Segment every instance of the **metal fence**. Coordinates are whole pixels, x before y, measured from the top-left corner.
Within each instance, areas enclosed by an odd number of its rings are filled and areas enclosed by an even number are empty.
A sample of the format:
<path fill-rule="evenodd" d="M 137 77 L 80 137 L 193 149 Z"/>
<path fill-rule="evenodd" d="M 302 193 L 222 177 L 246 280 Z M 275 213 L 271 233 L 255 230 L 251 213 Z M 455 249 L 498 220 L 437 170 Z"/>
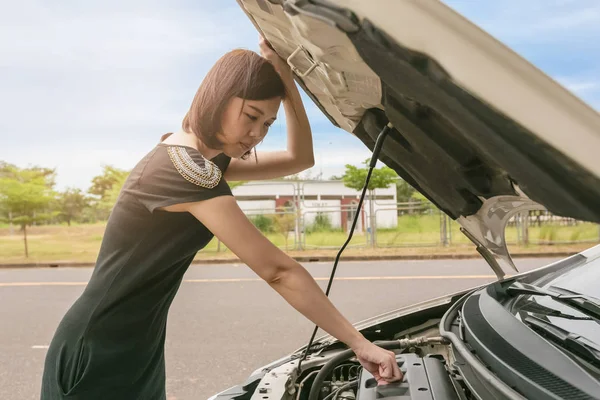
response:
<path fill-rule="evenodd" d="M 437 209 L 430 202 L 410 202 L 388 206 L 381 204 L 371 214 L 370 207 L 365 205 L 360 212 L 359 222 L 356 227 L 349 248 L 431 247 L 472 245 L 468 238 L 460 232 L 460 225 Z M 283 210 L 263 209 L 253 209 L 245 213 L 267 237 L 280 248 L 290 250 L 337 249 L 345 242 L 353 219 L 357 211 L 355 205 L 345 205 L 334 207 L 303 207 L 300 201 Z M 554 215 L 546 211 L 531 211 L 516 215 L 510 220 L 506 228 L 506 240 L 509 245 L 514 246 L 596 243 L 600 242 L 600 225 Z M 218 251 L 224 248 L 218 243 L 208 248 Z"/>

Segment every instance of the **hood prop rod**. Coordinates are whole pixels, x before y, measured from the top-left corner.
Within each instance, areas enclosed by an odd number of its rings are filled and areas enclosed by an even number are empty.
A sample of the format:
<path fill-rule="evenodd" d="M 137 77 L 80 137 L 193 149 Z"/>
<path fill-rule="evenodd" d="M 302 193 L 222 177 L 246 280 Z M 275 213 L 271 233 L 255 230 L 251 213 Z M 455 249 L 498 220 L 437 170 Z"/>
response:
<path fill-rule="evenodd" d="M 385 139 L 390 130 L 394 128 L 390 121 L 382 130 L 377 138 L 370 161 L 368 174 L 367 174 L 364 185 L 350 231 L 347 239 L 337 254 L 325 293 L 326 296 L 329 296 L 332 284 L 342 252 L 343 252 L 351 240 L 360 215 L 360 213 L 373 170 L 375 167 Z M 297 374 L 300 375 L 302 371 L 301 369 L 302 363 L 307 357 L 319 327 L 315 326 L 314 330 L 302 357 L 299 359 L 297 370 Z"/>

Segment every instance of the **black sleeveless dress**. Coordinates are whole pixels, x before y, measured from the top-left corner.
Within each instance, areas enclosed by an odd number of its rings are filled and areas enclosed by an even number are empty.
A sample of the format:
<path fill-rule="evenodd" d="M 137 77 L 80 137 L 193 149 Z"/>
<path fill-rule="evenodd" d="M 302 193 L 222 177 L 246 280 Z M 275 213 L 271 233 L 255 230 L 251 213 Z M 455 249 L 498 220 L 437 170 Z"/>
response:
<path fill-rule="evenodd" d="M 157 208 L 170 205 L 204 200 L 233 193 L 222 177 L 231 159 L 222 153 L 208 162 L 195 148 L 160 143 L 137 164 L 128 178 L 110 215 L 95 268 L 89 282 L 81 296 L 72 306 L 61 321 L 51 342 L 45 361 L 41 392 L 41 400 L 70 399 L 101 400 L 162 400 L 166 399 L 164 346 L 168 310 L 181 283 L 184 274 L 198 251 L 207 245 L 214 235 L 190 213 L 166 212 Z"/>

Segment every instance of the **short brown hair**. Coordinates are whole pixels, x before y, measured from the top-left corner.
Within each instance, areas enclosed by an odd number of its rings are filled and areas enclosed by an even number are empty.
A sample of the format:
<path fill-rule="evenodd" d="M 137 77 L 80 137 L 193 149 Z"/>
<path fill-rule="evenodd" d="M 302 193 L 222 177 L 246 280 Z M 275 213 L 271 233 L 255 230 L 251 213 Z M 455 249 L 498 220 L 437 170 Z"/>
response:
<path fill-rule="evenodd" d="M 222 56 L 209 71 L 203 80 L 182 123 L 182 127 L 185 132 L 194 133 L 208 148 L 219 149 L 223 146 L 216 137 L 221 128 L 221 118 L 225 107 L 231 98 L 238 97 L 247 100 L 264 100 L 276 97 L 285 98 L 286 94 L 285 86 L 280 76 L 270 62 L 253 51 L 241 49 L 235 49 Z"/>

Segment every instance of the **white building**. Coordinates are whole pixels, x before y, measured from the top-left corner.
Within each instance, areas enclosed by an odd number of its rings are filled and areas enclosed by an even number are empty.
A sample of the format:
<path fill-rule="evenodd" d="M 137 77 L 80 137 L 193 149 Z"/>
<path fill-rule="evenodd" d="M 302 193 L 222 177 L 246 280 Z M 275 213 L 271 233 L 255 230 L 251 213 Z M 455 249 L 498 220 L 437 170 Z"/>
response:
<path fill-rule="evenodd" d="M 249 182 L 233 189 L 233 193 L 242 209 L 249 216 L 263 214 L 272 214 L 284 207 L 292 209 L 295 203 L 304 224 L 304 228 L 314 223 L 315 218 L 318 214 L 327 215 L 332 227 L 348 231 L 356 212 L 360 196 L 360 192 L 347 187 L 340 181 L 301 181 L 282 180 L 278 181 L 261 181 Z M 396 194 L 395 184 L 391 184 L 387 189 L 376 189 L 374 193 L 373 209 L 376 217 L 376 227 L 381 228 L 393 228 L 397 227 Z M 366 198 L 363 204 L 361 216 L 357 225 L 357 231 L 362 231 L 369 226 L 370 199 Z"/>

